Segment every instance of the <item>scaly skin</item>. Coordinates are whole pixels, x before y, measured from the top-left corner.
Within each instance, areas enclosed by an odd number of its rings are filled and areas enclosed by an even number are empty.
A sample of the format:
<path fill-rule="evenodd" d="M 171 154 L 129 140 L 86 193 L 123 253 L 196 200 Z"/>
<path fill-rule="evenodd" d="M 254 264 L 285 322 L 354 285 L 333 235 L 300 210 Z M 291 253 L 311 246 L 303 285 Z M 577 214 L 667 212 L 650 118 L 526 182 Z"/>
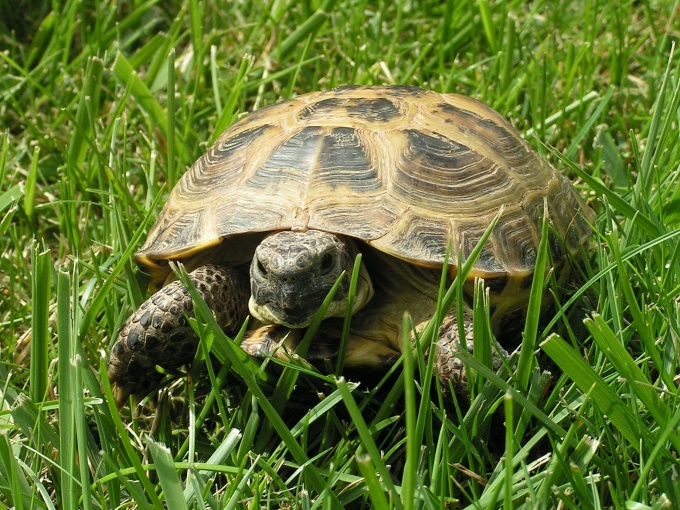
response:
<path fill-rule="evenodd" d="M 466 398 L 470 397 L 470 392 L 465 365 L 455 354 L 461 350 L 461 345 L 456 315 L 452 312 L 444 318 L 440 327 L 435 358 L 435 366 L 444 392 L 448 394 L 448 386 L 450 382 L 456 395 Z M 473 347 L 472 314 L 470 310 L 464 310 L 464 320 L 465 344 L 468 352 L 472 355 Z M 493 356 L 493 371 L 499 370 L 503 363 L 502 357 L 508 358 L 508 354 L 496 341 Z"/>
<path fill-rule="evenodd" d="M 140 399 L 150 392 L 162 379 L 162 374 L 155 369 L 156 365 L 168 370 L 173 370 L 192 362 L 197 349 L 198 337 L 188 324 L 186 317 L 193 317 L 193 303 L 188 290 L 180 281 L 173 281 L 151 296 L 120 328 L 119 337 L 112 349 L 108 362 L 108 376 L 111 383 L 115 383 L 117 404 L 122 407 L 131 393 Z M 213 313 L 218 323 L 227 334 L 237 333 L 247 315 L 248 288 L 246 275 L 228 267 L 213 265 L 205 265 L 190 273 L 191 280 Z"/>

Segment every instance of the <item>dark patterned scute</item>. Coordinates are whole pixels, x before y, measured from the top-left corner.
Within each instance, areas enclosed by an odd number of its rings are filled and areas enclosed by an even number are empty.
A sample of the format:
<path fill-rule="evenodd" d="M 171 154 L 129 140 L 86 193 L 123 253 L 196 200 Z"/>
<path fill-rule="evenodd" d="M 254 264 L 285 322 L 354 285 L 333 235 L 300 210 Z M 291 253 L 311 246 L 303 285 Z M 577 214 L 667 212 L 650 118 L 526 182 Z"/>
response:
<path fill-rule="evenodd" d="M 533 272 L 545 207 L 553 228 L 564 241 L 566 251 L 575 252 L 589 235 L 593 214 L 569 182 L 535 152 L 499 114 L 477 101 L 459 95 L 444 95 L 412 87 L 377 87 L 345 86 L 326 92 L 306 94 L 268 107 L 245 117 L 225 131 L 211 149 L 184 175 L 171 194 L 164 209 L 136 258 L 143 264 L 157 269 L 165 260 L 183 258 L 220 243 L 222 239 L 248 233 L 314 229 L 353 236 L 386 253 L 423 266 L 440 267 L 450 244 L 452 256 L 449 265 L 455 270 L 458 248 L 467 258 L 495 216 L 502 214 L 471 274 L 490 278 L 525 277 Z"/>
<path fill-rule="evenodd" d="M 322 100 L 316 103 L 311 104 L 302 110 L 297 117 L 298 121 L 303 122 L 312 123 L 336 119 L 340 116 L 350 119 L 354 118 L 360 121 L 381 122 L 387 122 L 400 116 L 401 114 L 398 106 L 392 101 L 384 97 L 372 99 L 358 98 L 345 99 L 333 98 Z"/>

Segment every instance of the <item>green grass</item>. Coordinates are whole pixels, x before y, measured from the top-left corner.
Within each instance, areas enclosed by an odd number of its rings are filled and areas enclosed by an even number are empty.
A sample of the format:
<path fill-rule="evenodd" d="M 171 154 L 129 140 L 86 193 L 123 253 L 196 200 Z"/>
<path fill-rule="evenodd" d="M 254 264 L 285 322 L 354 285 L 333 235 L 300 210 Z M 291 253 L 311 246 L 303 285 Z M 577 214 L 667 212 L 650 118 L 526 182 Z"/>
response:
<path fill-rule="evenodd" d="M 680 455 L 678 375 L 680 284 L 680 60 L 674 47 L 679 34 L 678 1 L 628 1 L 536 2 L 471 0 L 439 2 L 337 0 L 256 2 L 180 1 L 83 2 L 79 0 L 16 2 L 0 0 L 0 481 L 0 507 L 32 508 L 445 508 L 674 508 L 680 505 Z M 593 252 L 584 262 L 581 281 L 568 293 L 556 294 L 558 313 L 526 331 L 528 344 L 537 346 L 537 357 L 522 354 L 517 374 L 491 372 L 481 361 L 465 356 L 477 373 L 469 410 L 444 405 L 421 355 L 407 356 L 385 379 L 370 385 L 319 374 L 301 360 L 293 361 L 278 378 L 245 358 L 211 325 L 196 324 L 220 365 L 196 361 L 197 377 L 169 383 L 155 411 L 117 413 L 105 377 L 104 356 L 126 316 L 145 299 L 147 282 L 132 260 L 174 182 L 226 127 L 244 113 L 298 93 L 346 84 L 402 83 L 474 96 L 497 109 L 547 158 L 570 177 L 599 214 Z M 477 316 L 484 315 L 484 300 L 477 300 Z M 550 381 L 539 367 L 552 369 Z"/>

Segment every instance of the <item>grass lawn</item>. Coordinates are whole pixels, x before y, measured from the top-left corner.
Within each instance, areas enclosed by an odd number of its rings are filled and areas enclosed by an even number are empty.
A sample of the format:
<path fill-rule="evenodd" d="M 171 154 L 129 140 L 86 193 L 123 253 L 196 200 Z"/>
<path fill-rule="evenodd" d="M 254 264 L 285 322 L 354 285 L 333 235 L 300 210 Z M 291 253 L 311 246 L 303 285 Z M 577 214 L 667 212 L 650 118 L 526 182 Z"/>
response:
<path fill-rule="evenodd" d="M 676 508 L 680 507 L 679 360 L 680 336 L 680 60 L 675 46 L 680 35 L 680 2 L 671 0 L 495 1 L 240 0 L 0 1 L 0 508 L 193 508 L 565 508 Z M 246 113 L 300 93 L 347 84 L 405 84 L 473 96 L 503 113 L 535 148 L 570 178 L 598 215 L 592 248 L 570 293 L 553 294 L 560 305 L 536 331 L 528 328 L 524 342 L 537 355 L 523 360 L 516 374 L 476 372 L 470 409 L 444 404 L 420 356 L 406 356 L 386 378 L 367 384 L 320 374 L 302 362 L 293 362 L 279 376 L 240 356 L 219 331 L 197 324 L 216 364 L 201 349 L 190 377 L 169 377 L 155 410 L 117 412 L 106 381 L 105 357 L 123 321 L 146 297 L 147 279 L 132 260 L 175 181 L 227 126 Z"/>

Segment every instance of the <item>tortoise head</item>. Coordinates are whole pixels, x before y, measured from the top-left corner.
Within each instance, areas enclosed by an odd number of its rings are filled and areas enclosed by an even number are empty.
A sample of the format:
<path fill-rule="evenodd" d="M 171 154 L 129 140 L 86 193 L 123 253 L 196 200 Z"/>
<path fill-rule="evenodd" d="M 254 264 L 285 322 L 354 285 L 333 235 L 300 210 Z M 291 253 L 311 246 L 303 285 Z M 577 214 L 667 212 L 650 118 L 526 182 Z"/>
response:
<path fill-rule="evenodd" d="M 251 290 L 249 308 L 252 315 L 264 323 L 279 324 L 292 328 L 307 327 L 332 287 L 344 271 L 341 284 L 323 318 L 345 316 L 349 294 L 349 280 L 358 250 L 355 243 L 349 238 L 315 230 L 303 232 L 284 231 L 273 234 L 264 239 L 256 249 L 250 268 Z M 352 313 L 362 308 L 373 296 L 373 288 L 367 271 L 362 262 Z"/>

